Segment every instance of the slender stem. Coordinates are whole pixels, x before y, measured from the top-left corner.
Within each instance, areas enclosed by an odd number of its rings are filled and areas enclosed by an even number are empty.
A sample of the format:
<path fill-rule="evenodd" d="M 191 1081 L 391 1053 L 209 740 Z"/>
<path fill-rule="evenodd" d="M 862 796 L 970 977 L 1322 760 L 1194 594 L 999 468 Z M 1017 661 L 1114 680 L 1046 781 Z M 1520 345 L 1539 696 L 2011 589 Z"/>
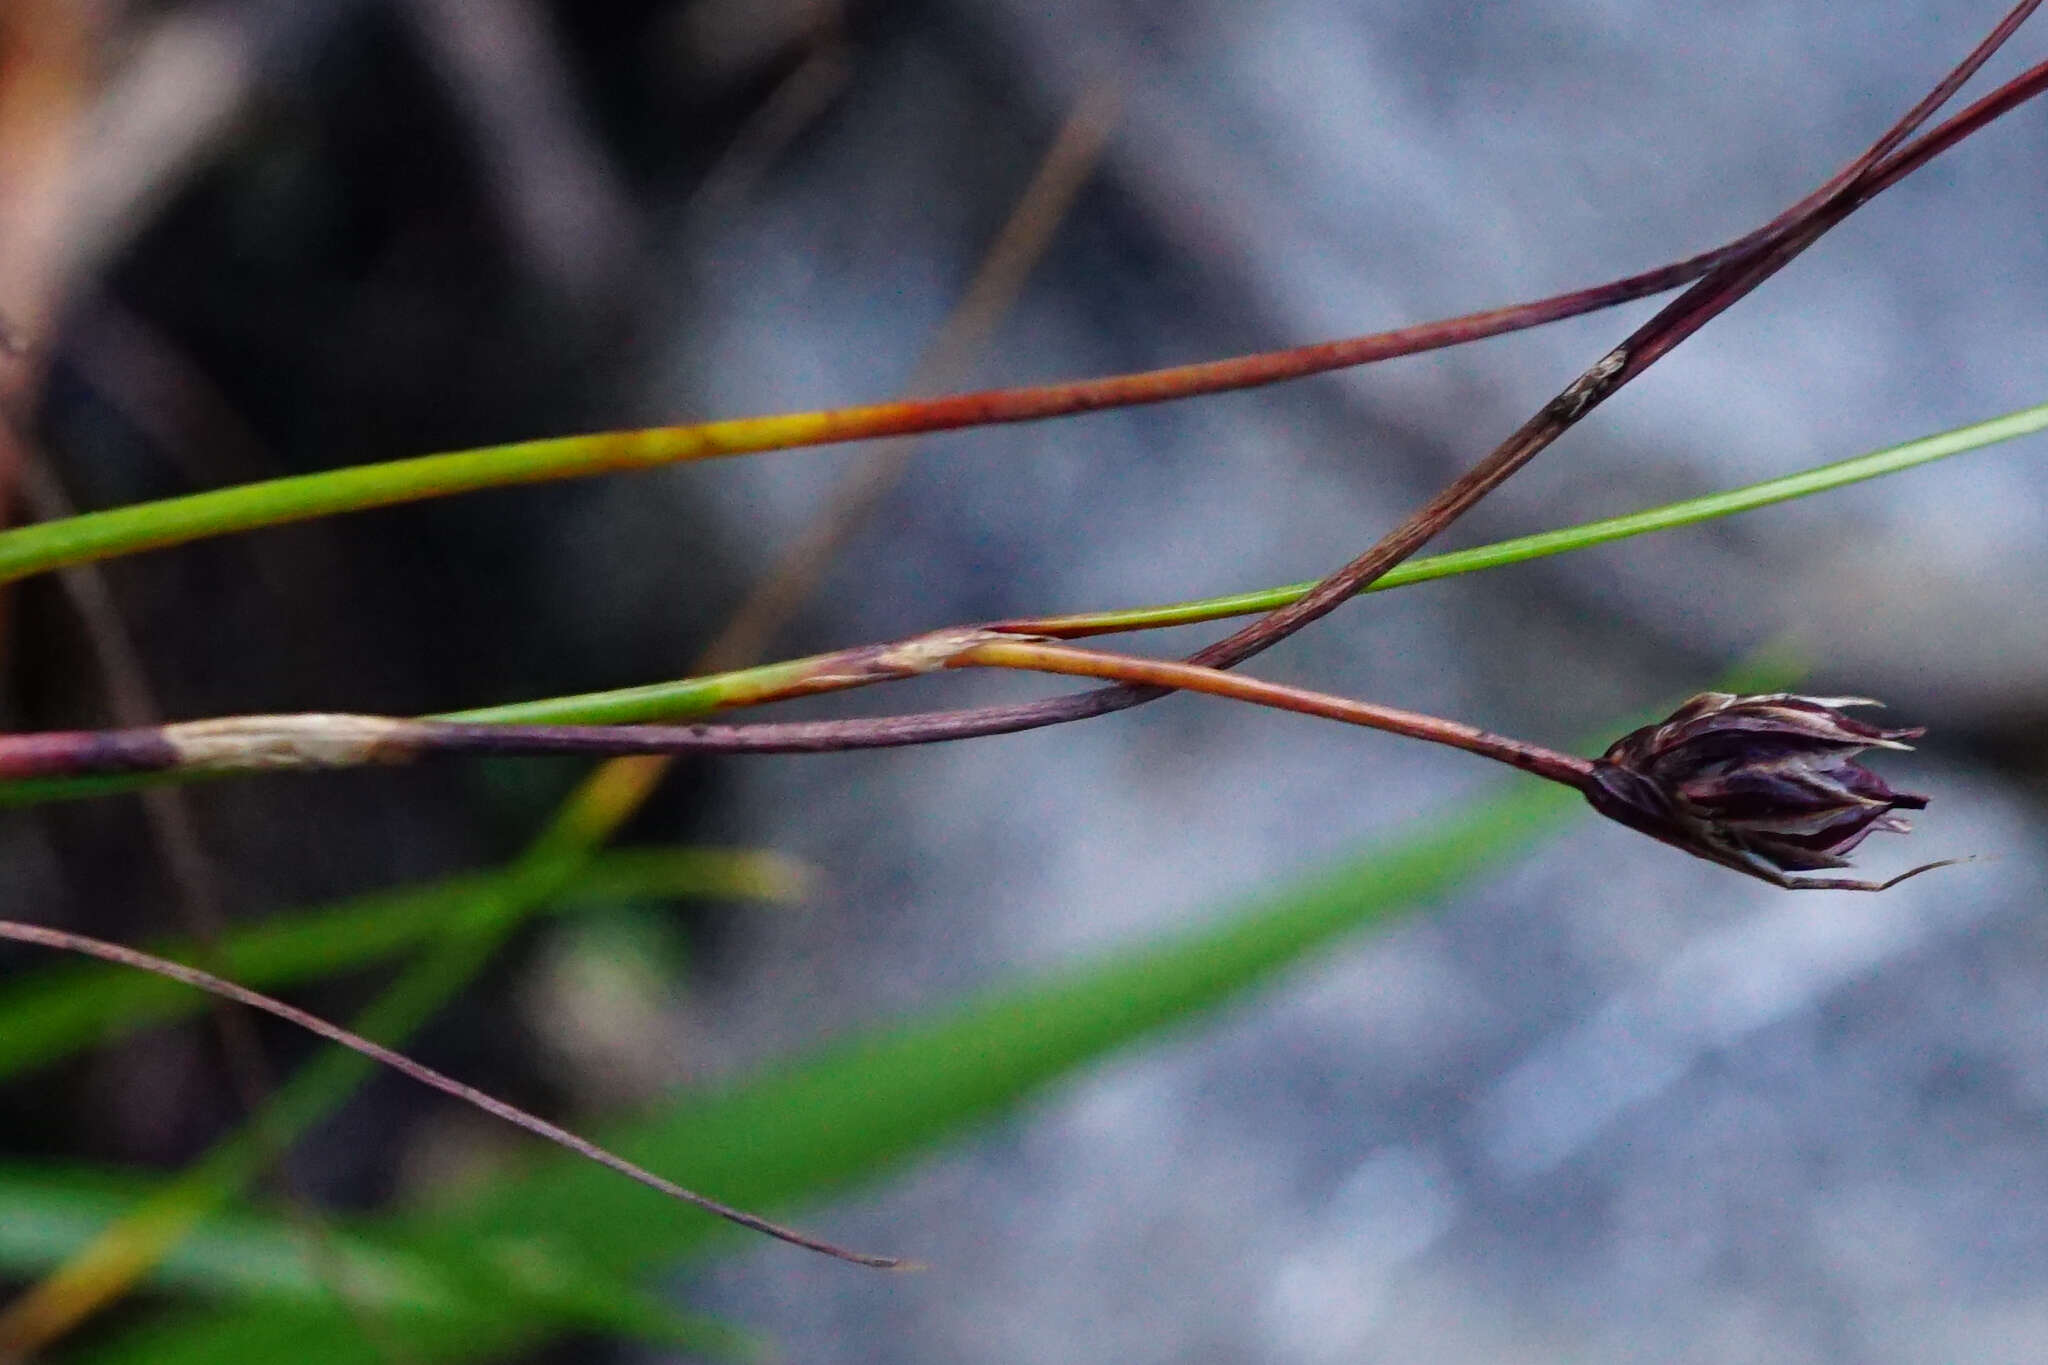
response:
<path fill-rule="evenodd" d="M 666 1195 L 754 1231 L 838 1259 L 876 1268 L 901 1268 L 903 1259 L 853 1252 L 687 1190 L 583 1138 L 314 1015 L 211 974 L 128 947 L 48 927 L 0 919 L 0 938 L 92 957 L 117 965 L 149 972 L 269 1014 L 344 1047 Z"/>
<path fill-rule="evenodd" d="M 294 476 L 91 513 L 0 533 L 0 584 L 62 567 L 263 527 L 501 486 L 579 477 L 726 456 L 1045 419 L 1257 387 L 1465 343 L 1581 315 L 1666 291 L 1698 278 L 1751 243 L 1747 237 L 1708 252 L 1629 277 L 1527 303 L 1351 338 L 1280 351 L 1096 379 L 820 411 L 534 440 Z"/>
<path fill-rule="evenodd" d="M 1141 658 L 1018 638 L 973 645 L 948 662 L 948 668 L 993 667 L 1084 677 L 1198 692 L 1370 728 L 1457 748 L 1581 790 L 1593 768 L 1589 761 L 1439 717 L 1280 684 L 1182 662 Z"/>
<path fill-rule="evenodd" d="M 1866 198 L 2029 94 L 1998 92 L 2012 101 L 1874 176 L 1869 174 L 1990 55 L 2041 1 L 2023 0 L 1976 50 L 1862 157 L 1766 226 L 1713 250 L 1628 277 L 1526 303 L 1373 334 L 1285 350 L 1097 379 L 820 411 L 528 441 L 296 476 L 110 510 L 0 533 L 0 583 L 60 567 L 249 529 L 497 486 L 575 477 L 730 455 L 1050 418 L 1261 386 L 1473 341 L 1575 316 L 1666 291 L 1756 253 L 1862 178 Z"/>
<path fill-rule="evenodd" d="M 1376 592 L 1529 561 L 1749 511 L 1898 472 L 2048 428 L 2048 402 L 2012 414 L 1789 475 L 1636 512 L 1439 555 L 1411 558 L 1372 582 L 1362 592 Z M 1005 620 L 991 624 L 993 628 L 1068 639 L 1198 623 L 1275 609 L 1305 595 L 1314 585 L 1306 582 L 1229 595 L 1158 605 Z"/>

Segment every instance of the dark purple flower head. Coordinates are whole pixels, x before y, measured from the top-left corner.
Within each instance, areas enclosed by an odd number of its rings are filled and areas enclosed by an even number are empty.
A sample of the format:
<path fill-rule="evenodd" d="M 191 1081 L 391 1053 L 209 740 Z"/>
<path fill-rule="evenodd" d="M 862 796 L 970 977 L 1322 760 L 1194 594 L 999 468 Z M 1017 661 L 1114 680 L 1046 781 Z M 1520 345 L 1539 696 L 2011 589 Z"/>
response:
<path fill-rule="evenodd" d="M 1596 761 L 1586 791 L 1591 805 L 1610 818 L 1701 856 L 1788 885 L 1785 874 L 1848 866 L 1848 854 L 1873 831 L 1906 832 L 1911 826 L 1896 810 L 1925 808 L 1927 797 L 1894 791 L 1878 775 L 1853 760 L 1870 748 L 1906 749 L 1922 728 L 1881 729 L 1843 715 L 1842 707 L 1877 704 L 1862 698 L 1817 698 L 1781 693 L 1746 697 L 1710 692 L 1695 696 L 1668 719 L 1625 736 Z"/>

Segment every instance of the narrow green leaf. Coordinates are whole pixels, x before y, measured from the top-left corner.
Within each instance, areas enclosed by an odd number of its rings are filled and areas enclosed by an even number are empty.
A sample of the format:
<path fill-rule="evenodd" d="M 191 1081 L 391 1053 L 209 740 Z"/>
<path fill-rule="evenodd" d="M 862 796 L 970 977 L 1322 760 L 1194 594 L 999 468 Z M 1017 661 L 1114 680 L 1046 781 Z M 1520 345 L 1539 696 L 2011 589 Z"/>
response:
<path fill-rule="evenodd" d="M 129 1175 L 11 1163 L 0 1168 L 0 1275 L 25 1279 L 47 1272 L 163 1183 Z M 207 1214 L 191 1237 L 164 1256 L 149 1279 L 155 1286 L 214 1296 L 308 1301 L 324 1297 L 322 1282 L 309 1271 L 303 1236 L 292 1224 L 273 1216 L 230 1210 Z M 331 1244 L 354 1288 L 369 1301 L 392 1304 L 454 1301 L 445 1281 L 422 1259 L 390 1243 L 377 1243 L 330 1223 Z"/>
<path fill-rule="evenodd" d="M 1277 894 L 1261 897 L 1215 924 L 992 992 L 935 1017 L 862 1035 L 725 1092 L 686 1103 L 620 1136 L 621 1147 L 744 1203 L 777 1205 L 870 1175 L 901 1156 L 1007 1108 L 1039 1088 L 1151 1033 L 1198 1017 L 1358 929 L 1419 908 L 1530 843 L 1580 802 L 1575 793 L 1531 782 L 1505 797 L 1440 821 L 1398 846 L 1358 856 Z M 645 1239 L 620 1235 L 616 1220 L 631 1194 L 585 1162 L 550 1160 L 547 1170 L 497 1193 L 480 1209 L 472 1233 L 511 1232 L 538 1226 L 622 1271 L 668 1251 L 686 1230 L 647 1226 Z M 699 1236 L 716 1226 L 693 1217 Z"/>
<path fill-rule="evenodd" d="M 1414 558 L 1394 568 L 1364 591 L 1375 592 L 1525 562 L 1660 531 L 1671 530 L 1833 490 L 1907 470 L 2048 429 L 2048 403 L 1813 469 L 1647 510 L 1440 555 Z M 1048 619 L 1105 630 L 1128 630 L 1187 624 L 1273 610 L 1299 599 L 1315 584 L 1306 582 L 1254 592 L 1188 602 Z"/>

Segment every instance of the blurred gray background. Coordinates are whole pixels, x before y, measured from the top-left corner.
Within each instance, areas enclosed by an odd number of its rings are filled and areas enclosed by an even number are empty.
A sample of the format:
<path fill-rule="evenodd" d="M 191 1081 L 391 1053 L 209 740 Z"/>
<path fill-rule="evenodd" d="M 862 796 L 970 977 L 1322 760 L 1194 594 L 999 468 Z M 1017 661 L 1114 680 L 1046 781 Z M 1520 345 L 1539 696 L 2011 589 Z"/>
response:
<path fill-rule="evenodd" d="M 1584 285 L 1703 249 L 1764 221 L 1865 146 L 1992 26 L 1997 5 L 1126 3 L 435 3 L 251 3 L 119 11 L 97 134 L 135 157 L 96 156 L 44 412 L 53 463 L 86 504 L 521 435 L 866 402 L 900 391 L 1064 118 L 1094 90 L 1120 100 L 1102 160 L 974 375 L 977 387 L 1142 368 L 1396 326 Z M 674 1284 L 686 1301 L 760 1328 L 795 1361 L 2034 1360 L 2048 1352 L 2048 946 L 2042 926 L 2047 482 L 2040 438 L 1738 520 L 1360 601 L 1254 664 L 1251 671 L 1575 747 L 1786 642 L 1812 662 L 1811 689 L 1878 696 L 1931 737 L 1885 772 L 1935 800 L 1910 841 L 1873 840 L 1860 861 L 1882 874 L 1934 856 L 1982 855 L 1879 897 L 1783 894 L 1588 819 L 1439 908 L 1051 1095 L 1023 1115 L 807 1222 L 932 1263 L 919 1277 L 870 1277 L 763 1246 Z M 628 1098 L 1182 925 L 1513 780 L 1461 755 L 1202 699 L 1173 698 L 1086 725 L 918 751 L 694 764 L 633 833 L 763 843 L 815 862 L 826 887 L 806 908 L 693 917 L 688 978 L 655 985 L 629 1038 L 579 1037 L 562 929 L 538 933 L 429 1040 L 428 1059 L 539 1098 Z M 1248 394 L 927 440 L 774 647 L 787 655 L 967 620 L 1178 599 L 1322 575 L 1490 447 L 1656 305 L 1648 303 L 1474 346 Z M 833 448 L 469 498 L 136 559 L 112 575 L 174 715 L 304 707 L 429 711 L 674 676 L 867 455 Z M 2043 401 L 2048 123 L 2029 106 L 1889 193 L 1599 411 L 1434 548 L 1545 529 L 1792 471 Z M 553 765 L 455 764 L 273 788 L 244 783 L 195 798 L 238 914 L 504 858 L 574 773 Z M 7 897 L 101 932 L 160 932 L 164 891 L 132 812 L 101 802 L 0 823 Z M 174 1162 L 234 1110 L 200 1036 L 151 1039 L 65 1071 L 70 1152 Z M 378 1202 L 476 1125 L 381 1084 L 297 1164 L 332 1199 Z M 13 725 L 95 721 L 89 670 L 53 591 L 23 589 L 5 699 Z M 1017 680 L 956 677 L 807 710 L 817 715 L 1034 693 Z M 10 1145 L 45 1151 L 49 1088 L 0 1095 Z M 184 406 L 138 401 L 122 337 L 180 373 Z M 175 1123 L 123 1088 L 182 1066 Z M 2040 57 L 2043 34 L 2024 30 L 1992 77 Z"/>

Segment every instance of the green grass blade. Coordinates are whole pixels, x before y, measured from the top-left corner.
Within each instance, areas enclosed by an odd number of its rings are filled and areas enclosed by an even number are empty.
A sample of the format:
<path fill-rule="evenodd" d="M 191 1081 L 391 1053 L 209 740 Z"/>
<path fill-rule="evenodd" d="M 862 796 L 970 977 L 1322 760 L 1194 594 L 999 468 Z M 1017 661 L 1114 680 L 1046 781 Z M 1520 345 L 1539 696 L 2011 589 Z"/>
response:
<path fill-rule="evenodd" d="M 0 1275 L 27 1280 L 52 1268 L 126 1210 L 161 1187 L 161 1183 L 125 1175 L 12 1163 L 0 1168 Z M 157 1287 L 218 1297 L 314 1302 L 327 1292 L 309 1267 L 300 1230 L 274 1216 L 226 1209 L 206 1216 L 190 1237 L 160 1260 L 148 1282 Z M 372 1242 L 354 1232 L 330 1224 L 331 1243 L 353 1288 L 368 1301 L 383 1304 L 431 1304 L 451 1301 L 449 1286 L 424 1260 L 393 1244 Z"/>
<path fill-rule="evenodd" d="M 1435 556 L 1414 558 L 1394 568 L 1364 591 L 1375 592 L 1534 560 L 1655 532 L 1671 530 L 1825 492 L 1901 472 L 2048 429 L 2048 403 L 1820 467 L 1639 512 Z M 1306 582 L 1249 593 L 1156 606 L 1046 619 L 1110 631 L 1188 624 L 1273 610 L 1299 599 L 1315 584 Z"/>
<path fill-rule="evenodd" d="M 1190 1023 L 1358 930 L 1429 902 L 1529 845 L 1578 803 L 1571 792 L 1531 783 L 1503 799 L 1433 821 L 1423 832 L 1252 903 L 1207 927 L 1004 988 L 922 1019 L 855 1037 L 711 1095 L 689 1098 L 608 1137 L 617 1149 L 714 1195 L 758 1208 L 783 1205 L 864 1179 L 1007 1110 L 1113 1051 Z M 440 1246 L 478 1251 L 539 1240 L 600 1274 L 635 1275 L 704 1246 L 720 1229 L 708 1218 L 651 1203 L 643 1192 L 582 1163 L 548 1159 L 530 1177 L 496 1190 L 472 1209 L 409 1225 L 415 1255 Z M 123 1337 L 93 1359 L 170 1365 L 227 1358 L 289 1358 L 309 1364 L 374 1361 L 375 1353 L 333 1311 L 312 1307 L 209 1315 Z M 481 1324 L 473 1314 L 420 1312 L 404 1319 L 405 1339 L 423 1360 L 468 1358 L 529 1343 L 548 1332 L 532 1315 L 506 1311 Z"/>
<path fill-rule="evenodd" d="M 1331 945 L 1339 937 L 1421 907 L 1530 844 L 1580 802 L 1575 792 L 1532 783 L 1508 796 L 1442 820 L 1396 847 L 1367 853 L 1236 911 L 1216 924 L 995 991 L 931 1018 L 861 1036 L 717 1096 L 689 1102 L 618 1137 L 625 1150 L 673 1167 L 734 1198 L 773 1206 L 871 1175 L 910 1152 L 1011 1106 L 1038 1089 L 1158 1030 L 1196 1018 Z M 650 1227 L 644 1245 L 618 1236 L 615 1218 L 627 1193 L 586 1163 L 550 1160 L 551 1169 L 494 1196 L 469 1227 L 478 1234 L 542 1228 L 622 1271 L 664 1253 L 686 1229 Z M 692 1218 L 699 1235 L 716 1230 L 709 1220 Z"/>
<path fill-rule="evenodd" d="M 514 872 L 504 870 L 455 878 L 284 914 L 229 934 L 212 953 L 186 943 L 156 945 L 150 950 L 174 960 L 200 962 L 245 986 L 268 992 L 362 968 L 394 957 L 434 935 L 476 897 L 502 894 Z M 109 964 L 66 961 L 12 978 L 0 991 L 0 1079 L 152 1025 L 189 1017 L 206 1009 L 205 997 L 176 983 Z M 658 847 L 607 853 L 580 870 L 543 909 L 555 913 L 626 901 L 709 897 L 792 901 L 804 891 L 805 871 L 787 859 L 762 851 Z"/>
<path fill-rule="evenodd" d="M 0 782 L 0 809 L 24 807 L 60 801 L 79 800 L 130 793 L 147 787 L 166 784 L 170 779 L 161 774 L 124 774 L 120 775 L 67 778 L 39 778 Z M 194 776 L 194 780 L 208 780 Z"/>

